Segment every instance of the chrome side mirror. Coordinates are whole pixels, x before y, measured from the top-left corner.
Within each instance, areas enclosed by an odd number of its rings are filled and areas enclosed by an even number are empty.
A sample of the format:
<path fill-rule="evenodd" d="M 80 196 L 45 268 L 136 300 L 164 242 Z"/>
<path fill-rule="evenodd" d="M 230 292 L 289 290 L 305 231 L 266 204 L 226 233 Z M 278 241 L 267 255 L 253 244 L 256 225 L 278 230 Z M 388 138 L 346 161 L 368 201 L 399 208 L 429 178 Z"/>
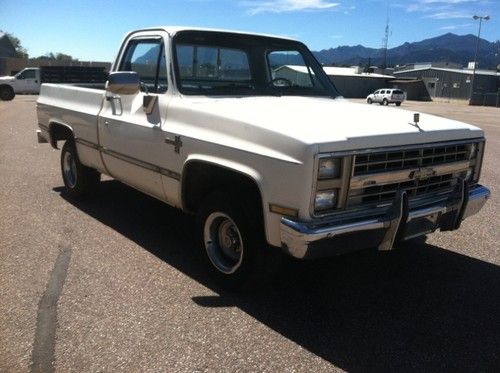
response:
<path fill-rule="evenodd" d="M 140 90 L 140 81 L 139 76 L 136 72 L 130 71 L 121 71 L 117 72 L 110 72 L 106 86 L 106 91 L 115 94 L 132 95 L 138 93 Z"/>

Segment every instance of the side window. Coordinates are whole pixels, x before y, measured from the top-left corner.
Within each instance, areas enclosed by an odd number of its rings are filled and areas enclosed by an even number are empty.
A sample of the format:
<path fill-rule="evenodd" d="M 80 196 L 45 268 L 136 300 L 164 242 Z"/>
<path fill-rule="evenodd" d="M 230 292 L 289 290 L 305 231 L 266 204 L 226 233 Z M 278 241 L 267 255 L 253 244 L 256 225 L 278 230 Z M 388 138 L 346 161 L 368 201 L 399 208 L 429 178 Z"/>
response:
<path fill-rule="evenodd" d="M 130 41 L 120 64 L 119 71 L 135 71 L 139 75 L 143 91 L 146 89 L 151 93 L 162 93 L 166 92 L 168 88 L 167 77 L 167 68 L 164 49 L 164 45 L 161 38 L 154 38 L 150 39 L 136 39 Z"/>
<path fill-rule="evenodd" d="M 317 80 L 314 74 L 307 64 L 306 64 L 302 55 L 299 51 L 293 50 L 284 51 L 283 49 L 278 51 L 272 51 L 268 53 L 268 61 L 271 74 L 273 81 L 277 80 L 278 83 L 272 85 L 280 85 L 280 79 L 284 79 L 287 83 L 284 83 L 297 87 L 309 88 L 313 87 L 317 84 Z"/>
<path fill-rule="evenodd" d="M 385 94 L 385 90 L 381 90 L 380 93 L 381 94 Z"/>
<path fill-rule="evenodd" d="M 158 81 L 157 92 L 160 93 L 164 93 L 166 92 L 168 88 L 167 67 L 166 59 L 165 55 L 164 48 L 162 48 L 162 52 L 160 58 L 158 72 Z"/>
<path fill-rule="evenodd" d="M 35 70 L 25 70 L 25 71 L 18 75 L 17 78 L 18 79 L 34 79 L 36 78 L 36 74 Z"/>

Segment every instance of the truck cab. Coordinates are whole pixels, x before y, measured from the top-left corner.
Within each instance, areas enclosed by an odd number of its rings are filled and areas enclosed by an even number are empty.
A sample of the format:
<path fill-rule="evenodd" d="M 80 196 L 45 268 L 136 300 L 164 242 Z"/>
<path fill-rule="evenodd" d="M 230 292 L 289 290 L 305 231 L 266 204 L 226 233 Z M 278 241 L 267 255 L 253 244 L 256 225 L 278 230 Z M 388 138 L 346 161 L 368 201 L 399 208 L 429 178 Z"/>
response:
<path fill-rule="evenodd" d="M 40 68 L 25 68 L 14 76 L 0 77 L 0 98 L 6 101 L 14 99 L 15 94 L 22 93 L 34 94 L 39 93 L 41 84 L 40 73 Z"/>

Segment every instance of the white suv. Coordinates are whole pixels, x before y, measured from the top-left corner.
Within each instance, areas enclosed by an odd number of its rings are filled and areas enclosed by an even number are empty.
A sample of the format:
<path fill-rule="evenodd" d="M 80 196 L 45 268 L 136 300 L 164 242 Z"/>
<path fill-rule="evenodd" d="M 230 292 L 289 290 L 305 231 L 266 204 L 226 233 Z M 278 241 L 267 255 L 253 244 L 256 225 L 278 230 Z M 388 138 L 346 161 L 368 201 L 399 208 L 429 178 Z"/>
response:
<path fill-rule="evenodd" d="M 390 103 L 395 103 L 399 107 L 404 100 L 405 95 L 403 91 L 399 89 L 386 88 L 384 89 L 380 89 L 371 94 L 367 96 L 367 103 L 372 104 L 373 102 L 377 102 L 381 105 L 387 105 Z"/>

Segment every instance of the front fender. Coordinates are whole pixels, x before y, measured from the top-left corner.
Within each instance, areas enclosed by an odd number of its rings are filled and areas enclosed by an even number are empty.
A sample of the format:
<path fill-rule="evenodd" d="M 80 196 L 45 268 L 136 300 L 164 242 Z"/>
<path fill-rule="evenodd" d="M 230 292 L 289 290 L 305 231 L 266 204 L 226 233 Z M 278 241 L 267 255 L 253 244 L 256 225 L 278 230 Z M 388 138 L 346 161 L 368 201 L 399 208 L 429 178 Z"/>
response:
<path fill-rule="evenodd" d="M 271 229 L 277 224 L 272 224 L 268 206 L 269 206 L 269 198 L 266 188 L 264 176 L 259 171 L 252 167 L 229 159 L 205 154 L 192 154 L 185 160 L 181 177 L 181 194 L 187 173 L 186 171 L 191 163 L 204 163 L 208 165 L 226 169 L 232 172 L 237 173 L 247 178 L 253 182 L 257 188 L 262 202 L 263 222 L 265 229 L 266 238 L 269 243 L 276 246 L 279 245 L 279 236 L 276 235 L 275 229 Z M 183 211 L 187 209 L 184 198 L 182 197 L 182 201 Z"/>

